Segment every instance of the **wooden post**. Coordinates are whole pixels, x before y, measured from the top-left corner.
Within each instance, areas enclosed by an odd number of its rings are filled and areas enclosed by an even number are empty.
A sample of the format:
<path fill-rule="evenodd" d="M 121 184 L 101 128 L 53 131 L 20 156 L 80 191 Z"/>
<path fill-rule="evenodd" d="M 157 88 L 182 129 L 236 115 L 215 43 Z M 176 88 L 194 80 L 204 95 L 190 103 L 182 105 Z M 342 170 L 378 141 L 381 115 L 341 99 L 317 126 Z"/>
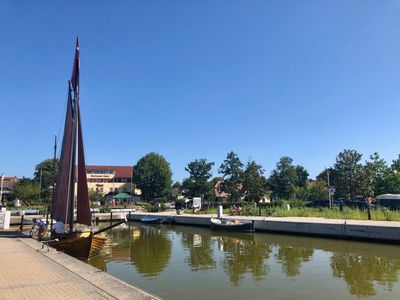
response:
<path fill-rule="evenodd" d="M 129 211 L 128 218 L 128 224 L 129 232 L 131 230 L 131 226 L 130 222 L 131 218 L 131 211 Z"/>
<path fill-rule="evenodd" d="M 22 215 L 21 218 L 20 232 L 24 231 L 23 230 L 24 220 L 24 215 Z"/>

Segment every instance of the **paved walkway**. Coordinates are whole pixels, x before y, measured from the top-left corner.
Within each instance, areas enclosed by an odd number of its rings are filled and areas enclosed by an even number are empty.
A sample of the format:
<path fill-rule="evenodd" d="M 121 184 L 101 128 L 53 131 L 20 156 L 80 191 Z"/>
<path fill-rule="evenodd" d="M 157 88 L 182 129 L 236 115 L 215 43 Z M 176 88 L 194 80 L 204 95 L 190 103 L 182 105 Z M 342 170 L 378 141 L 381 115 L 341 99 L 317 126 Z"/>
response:
<path fill-rule="evenodd" d="M 47 249 L 41 250 L 41 244 L 36 241 L 29 238 L 21 239 L 0 237 L 0 300 L 11 299 L 86 299 L 158 299 L 142 291 L 120 281 L 88 265 L 69 256 L 51 249 L 47 253 Z"/>

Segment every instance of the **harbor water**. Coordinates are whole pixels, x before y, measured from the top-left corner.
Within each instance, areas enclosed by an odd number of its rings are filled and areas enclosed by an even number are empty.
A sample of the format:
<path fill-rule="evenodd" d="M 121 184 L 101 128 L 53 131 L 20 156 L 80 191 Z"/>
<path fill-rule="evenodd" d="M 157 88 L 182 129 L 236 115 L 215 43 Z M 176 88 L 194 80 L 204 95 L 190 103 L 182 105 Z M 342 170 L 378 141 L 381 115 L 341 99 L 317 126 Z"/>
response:
<path fill-rule="evenodd" d="M 125 224 L 106 232 L 110 240 L 101 255 L 89 261 L 90 264 L 124 281 L 165 299 L 220 299 L 316 299 L 332 300 L 343 299 L 399 299 L 400 291 L 400 246 L 317 238 L 260 233 L 227 233 L 212 231 L 207 228 L 172 225 L 146 225 L 132 221 L 129 226 Z"/>

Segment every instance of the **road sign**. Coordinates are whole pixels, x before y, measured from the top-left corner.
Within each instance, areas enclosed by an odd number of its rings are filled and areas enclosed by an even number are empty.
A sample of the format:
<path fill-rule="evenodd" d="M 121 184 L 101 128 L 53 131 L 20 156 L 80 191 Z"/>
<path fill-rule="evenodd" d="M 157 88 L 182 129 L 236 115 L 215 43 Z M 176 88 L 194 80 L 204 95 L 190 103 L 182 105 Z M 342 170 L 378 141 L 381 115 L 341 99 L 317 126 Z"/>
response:
<path fill-rule="evenodd" d="M 329 193 L 330 195 L 334 195 L 336 190 L 335 187 L 336 186 L 329 186 Z"/>

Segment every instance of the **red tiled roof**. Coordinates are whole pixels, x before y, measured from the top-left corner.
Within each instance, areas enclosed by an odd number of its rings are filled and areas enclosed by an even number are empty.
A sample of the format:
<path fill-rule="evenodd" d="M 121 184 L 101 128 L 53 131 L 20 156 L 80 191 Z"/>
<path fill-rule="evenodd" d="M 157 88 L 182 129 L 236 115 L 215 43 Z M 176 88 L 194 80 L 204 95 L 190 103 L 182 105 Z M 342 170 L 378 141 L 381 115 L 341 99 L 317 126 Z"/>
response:
<path fill-rule="evenodd" d="M 4 181 L 17 180 L 19 179 L 15 176 L 10 177 L 4 176 Z M 0 177 L 1 179 L 1 175 Z"/>
<path fill-rule="evenodd" d="M 87 165 L 86 167 L 86 171 L 99 170 L 110 170 L 115 171 L 115 177 L 118 178 L 131 178 L 133 170 L 133 167 L 131 166 L 114 166 L 94 165 Z"/>

